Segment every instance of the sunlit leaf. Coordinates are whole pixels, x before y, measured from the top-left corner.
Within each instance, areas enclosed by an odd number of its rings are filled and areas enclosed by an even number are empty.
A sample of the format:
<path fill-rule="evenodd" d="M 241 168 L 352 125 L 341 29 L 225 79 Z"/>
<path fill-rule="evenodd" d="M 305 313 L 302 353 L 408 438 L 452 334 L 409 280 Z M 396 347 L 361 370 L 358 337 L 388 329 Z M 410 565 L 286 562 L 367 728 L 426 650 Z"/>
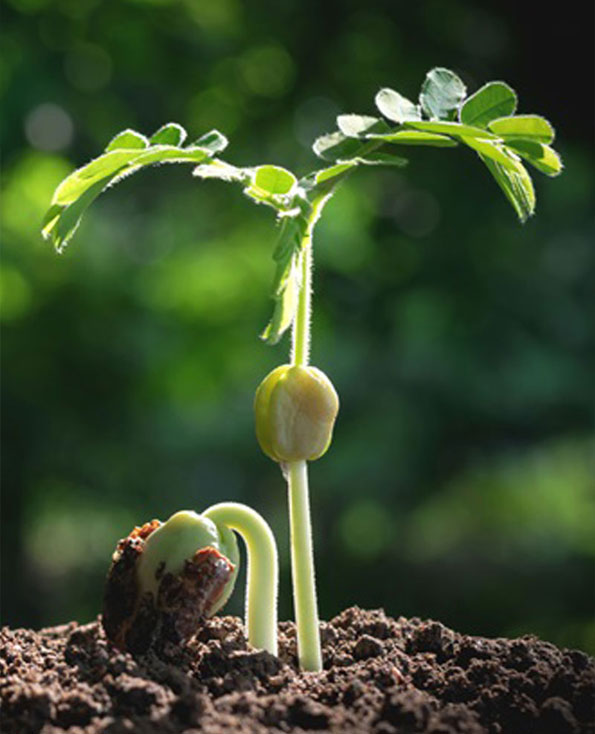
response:
<path fill-rule="evenodd" d="M 359 157 L 355 160 L 365 165 L 386 165 L 402 167 L 406 166 L 408 164 L 408 160 L 402 157 L 382 151 L 371 151 L 363 157 Z"/>
<path fill-rule="evenodd" d="M 342 132 L 334 132 L 320 137 L 313 143 L 313 149 L 316 155 L 328 161 L 346 161 L 355 158 L 362 149 L 362 143 L 357 139 L 345 136 Z"/>
<path fill-rule="evenodd" d="M 514 153 L 506 149 L 503 144 L 498 141 L 487 140 L 483 140 L 472 137 L 462 139 L 466 145 L 476 151 L 477 153 L 489 158 L 505 166 L 514 160 L 518 160 L 518 156 Z"/>
<path fill-rule="evenodd" d="M 187 136 L 186 130 L 180 125 L 176 123 L 167 123 L 157 130 L 151 137 L 149 141 L 151 145 L 170 145 L 179 146 L 183 143 Z"/>
<path fill-rule="evenodd" d="M 459 120 L 469 126 L 484 127 L 491 121 L 497 118 L 512 115 L 516 109 L 517 97 L 513 89 L 504 82 L 494 81 L 486 84 L 467 99 L 459 110 Z"/>
<path fill-rule="evenodd" d="M 178 148 L 174 146 L 169 146 L 161 145 L 159 146 L 152 146 L 141 153 L 138 157 L 131 161 L 130 166 L 136 168 L 157 163 L 199 162 L 207 158 L 210 153 L 201 147 L 196 147 Z"/>
<path fill-rule="evenodd" d="M 256 167 L 252 184 L 257 188 L 260 189 L 270 195 L 285 195 L 291 193 L 297 183 L 296 177 L 289 171 L 279 166 L 267 165 Z"/>
<path fill-rule="evenodd" d="M 508 143 L 508 147 L 517 153 L 538 170 L 550 176 L 555 176 L 561 173 L 563 169 L 563 165 L 560 156 L 555 150 L 548 146 L 541 143 L 525 140 L 516 140 Z"/>
<path fill-rule="evenodd" d="M 261 334 L 261 338 L 270 344 L 276 344 L 286 330 L 290 327 L 294 320 L 298 302 L 300 286 L 300 261 L 301 247 L 308 224 L 307 219 L 301 214 L 294 217 L 287 217 L 282 220 L 280 235 L 273 256 L 277 264 L 274 276 L 272 294 L 275 301 L 275 305 L 272 319 Z"/>
<path fill-rule="evenodd" d="M 286 271 L 284 274 L 284 284 L 279 294 L 275 296 L 275 305 L 272 318 L 261 334 L 261 338 L 268 343 L 272 345 L 278 343 L 283 334 L 292 324 L 295 317 L 299 296 L 299 268 L 298 257 L 294 256 L 288 262 Z"/>
<path fill-rule="evenodd" d="M 495 139 L 497 136 L 486 130 L 478 127 L 467 125 L 452 121 L 423 121 L 419 122 L 409 122 L 405 123 L 406 127 L 422 131 L 444 135 L 474 137 L 490 139 Z"/>
<path fill-rule="evenodd" d="M 523 222 L 535 212 L 535 194 L 531 178 L 520 161 L 508 160 L 505 165 L 479 152 L 481 158 L 514 208 L 519 218 Z"/>
<path fill-rule="evenodd" d="M 57 249 L 61 250 L 74 234 L 80 223 L 81 218 L 85 211 L 109 184 L 111 180 L 111 176 L 105 179 L 98 181 L 81 195 L 77 200 L 65 208 L 57 219 L 51 233 Z"/>
<path fill-rule="evenodd" d="M 148 139 L 142 134 L 130 129 L 128 129 L 116 135 L 105 148 L 106 153 L 116 150 L 127 149 L 140 149 L 148 147 L 149 143 Z"/>
<path fill-rule="evenodd" d="M 400 130 L 400 131 L 387 134 L 372 134 L 367 137 L 384 141 L 390 143 L 409 145 L 426 145 L 438 147 L 455 147 L 459 144 L 450 138 L 443 135 L 421 131 L 411 130 Z"/>
<path fill-rule="evenodd" d="M 547 144 L 552 143 L 555 136 L 555 131 L 549 122 L 544 118 L 537 115 L 519 115 L 521 116 L 505 117 L 494 120 L 489 123 L 488 127 L 492 132 L 506 140 L 519 140 L 517 139 L 530 140 Z"/>
<path fill-rule="evenodd" d="M 349 161 L 351 162 L 340 163 L 330 167 L 317 171 L 306 179 L 311 179 L 313 184 L 322 184 L 338 177 L 346 173 L 356 167 L 357 163 L 354 161 Z"/>
<path fill-rule="evenodd" d="M 332 160 L 342 163 L 372 165 L 393 165 L 402 166 L 406 165 L 407 160 L 384 150 L 380 150 L 383 146 L 384 141 L 382 137 L 376 141 L 375 134 L 366 135 L 367 141 L 348 137 L 340 132 L 335 132 L 317 139 L 314 145 L 315 152 L 320 156 L 328 160 Z"/>
<path fill-rule="evenodd" d="M 401 123 L 411 120 L 421 120 L 421 111 L 420 107 L 390 88 L 383 88 L 377 94 L 375 98 L 375 103 L 380 112 L 386 117 L 394 122 Z"/>
<path fill-rule="evenodd" d="M 56 189 L 49 209 L 44 218 L 42 225 L 42 234 L 47 238 L 51 238 L 56 248 L 60 251 L 74 234 L 83 213 L 93 200 L 106 188 L 139 169 L 153 164 L 186 162 L 199 163 L 209 158 L 209 150 L 196 146 L 185 148 L 162 144 L 146 147 L 146 138 L 132 131 L 126 131 L 113 139 L 110 144 L 113 148 L 68 176 Z M 211 133 L 211 140 L 216 140 L 216 135 Z"/>
<path fill-rule="evenodd" d="M 222 133 L 215 129 L 205 134 L 195 141 L 193 145 L 200 147 L 208 151 L 213 155 L 222 151 L 228 146 L 228 139 Z"/>
<path fill-rule="evenodd" d="M 217 159 L 212 159 L 193 168 L 193 175 L 203 179 L 218 179 L 229 182 L 238 181 L 246 181 L 250 176 L 249 172 L 244 169 L 238 168 L 224 161 Z"/>
<path fill-rule="evenodd" d="M 427 75 L 422 85 L 419 99 L 423 110 L 431 119 L 450 119 L 465 97 L 466 93 L 466 87 L 460 78 L 453 72 L 444 68 L 433 68 Z"/>
<path fill-rule="evenodd" d="M 350 114 L 337 116 L 337 122 L 339 129 L 344 136 L 357 138 L 373 132 L 388 132 L 390 128 L 387 123 L 383 120 L 369 116 Z"/>

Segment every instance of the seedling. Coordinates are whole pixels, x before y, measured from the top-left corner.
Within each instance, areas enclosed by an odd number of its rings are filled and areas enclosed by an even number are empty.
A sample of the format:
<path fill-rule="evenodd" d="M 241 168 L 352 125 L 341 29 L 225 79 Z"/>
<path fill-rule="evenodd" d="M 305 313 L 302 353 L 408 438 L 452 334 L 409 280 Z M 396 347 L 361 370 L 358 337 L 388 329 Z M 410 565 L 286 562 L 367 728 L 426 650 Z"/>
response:
<path fill-rule="evenodd" d="M 152 647 L 161 648 L 166 642 L 179 643 L 190 638 L 204 619 L 210 617 L 223 607 L 232 593 L 237 576 L 240 557 L 233 529 L 239 533 L 246 543 L 248 563 L 245 615 L 248 640 L 253 646 L 277 655 L 277 615 L 278 563 L 276 543 L 270 527 L 258 513 L 243 504 L 227 502 L 212 506 L 201 515 L 191 511 L 178 511 L 164 523 L 156 520 L 136 528 L 119 543 L 114 554 L 106 585 L 102 621 L 108 638 L 121 649 L 142 654 Z"/>
<path fill-rule="evenodd" d="M 276 265 L 273 286 L 274 312 L 261 337 L 267 344 L 276 344 L 287 329 L 292 328 L 291 362 L 274 370 L 258 388 L 255 403 L 257 437 L 265 454 L 279 463 L 288 482 L 293 586 L 300 664 L 305 671 L 322 669 L 313 560 L 309 503 L 307 462 L 320 457 L 329 446 L 339 398 L 327 377 L 309 365 L 313 229 L 325 205 L 342 181 L 361 166 L 404 166 L 408 161 L 398 153 L 404 146 L 469 147 L 487 167 L 522 222 L 535 212 L 535 191 L 524 161 L 551 177 L 562 172 L 561 159 L 551 146 L 555 132 L 548 121 L 536 115 L 516 115 L 517 97 L 512 88 L 500 81 L 489 82 L 469 97 L 461 79 L 449 69 L 435 68 L 426 75 L 417 103 L 389 88 L 381 89 L 374 99 L 380 116 L 350 114 L 337 117 L 337 130 L 315 140 L 313 151 L 328 164 L 300 179 L 287 169 L 273 165 L 238 167 L 217 157 L 228 144 L 224 136 L 215 130 L 184 148 L 185 130 L 174 122 L 164 126 L 149 138 L 129 129 L 115 137 L 101 156 L 69 176 L 59 185 L 43 223 L 43 233 L 61 252 L 74 233 L 86 208 L 103 190 L 144 166 L 166 162 L 193 162 L 195 175 L 201 179 L 216 178 L 239 184 L 253 201 L 274 208 L 280 230 L 274 254 Z"/>

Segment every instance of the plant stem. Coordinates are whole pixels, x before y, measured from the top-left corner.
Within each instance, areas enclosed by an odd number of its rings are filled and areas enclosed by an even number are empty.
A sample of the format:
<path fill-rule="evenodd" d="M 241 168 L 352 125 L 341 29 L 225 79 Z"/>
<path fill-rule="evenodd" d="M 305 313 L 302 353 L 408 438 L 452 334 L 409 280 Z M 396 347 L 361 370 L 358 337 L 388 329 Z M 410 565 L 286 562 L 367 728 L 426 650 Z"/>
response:
<path fill-rule="evenodd" d="M 278 584 L 278 554 L 274 536 L 269 526 L 260 514 L 243 504 L 230 502 L 213 505 L 202 514 L 214 522 L 223 524 L 239 533 L 247 546 L 247 578 L 245 608 L 245 618 L 248 640 L 253 647 L 265 650 L 277 656 L 277 606 Z"/>
<path fill-rule="evenodd" d="M 322 661 L 316 591 L 309 495 L 307 461 L 288 462 L 286 469 L 290 515 L 291 559 L 294 605 L 297 629 L 298 655 L 300 666 L 303 670 L 316 672 L 322 670 Z M 307 366 L 309 361 L 312 284 L 312 231 L 331 192 L 325 192 L 317 197 L 312 203 L 301 248 L 301 285 L 296 313 L 293 324 L 291 361 L 293 365 Z"/>
<path fill-rule="evenodd" d="M 295 319 L 293 324 L 291 362 L 296 365 L 305 366 L 309 363 L 310 341 L 311 295 L 312 248 L 310 226 L 302 242 L 302 250 L 300 259 L 301 275 L 301 285 Z"/>
<path fill-rule="evenodd" d="M 314 227 L 319 218 L 325 204 L 332 194 L 333 188 L 318 195 L 311 203 L 305 231 L 301 244 L 301 255 L 300 259 L 301 275 L 301 284 L 295 318 L 293 322 L 291 360 L 292 364 L 305 366 L 309 363 L 312 284 L 312 237 Z"/>
<path fill-rule="evenodd" d="M 322 661 L 316 593 L 308 485 L 307 461 L 297 461 L 287 464 L 288 489 L 290 516 L 291 558 L 294 604 L 297 629 L 298 654 L 300 666 L 303 670 L 316 672 L 322 670 Z"/>

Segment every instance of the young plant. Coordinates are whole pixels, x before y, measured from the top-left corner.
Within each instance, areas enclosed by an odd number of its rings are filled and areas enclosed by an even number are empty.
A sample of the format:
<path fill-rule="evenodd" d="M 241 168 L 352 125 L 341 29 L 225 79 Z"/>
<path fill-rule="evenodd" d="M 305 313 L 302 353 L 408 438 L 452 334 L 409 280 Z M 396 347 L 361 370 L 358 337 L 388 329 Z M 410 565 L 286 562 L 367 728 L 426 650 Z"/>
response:
<path fill-rule="evenodd" d="M 204 619 L 210 617 L 223 607 L 232 593 L 238 573 L 240 558 L 234 530 L 242 536 L 246 544 L 248 561 L 245 618 L 248 640 L 252 646 L 277 655 L 277 621 L 278 561 L 276 543 L 270 527 L 258 513 L 242 504 L 228 502 L 214 505 L 201 514 L 191 511 L 179 511 L 163 523 L 155 520 L 133 530 L 126 538 L 120 540 L 114 553 L 106 584 L 102 620 L 107 637 L 120 649 L 142 654 L 152 647 L 162 647 L 165 642 L 180 643 L 190 638 Z"/>
<path fill-rule="evenodd" d="M 329 446 L 339 398 L 327 377 L 309 365 L 313 231 L 325 205 L 343 180 L 361 166 L 406 166 L 407 160 L 400 154 L 404 146 L 465 147 L 473 151 L 486 166 L 523 223 L 535 211 L 535 195 L 532 180 L 523 162 L 552 177 L 562 172 L 561 159 L 551 146 L 555 133 L 548 120 L 533 114 L 516 115 L 517 95 L 511 87 L 500 81 L 489 82 L 469 97 L 463 81 L 449 69 L 435 68 L 427 74 L 416 103 L 389 88 L 380 89 L 374 101 L 380 115 L 348 114 L 337 117 L 337 130 L 315 140 L 313 150 L 327 165 L 301 178 L 281 166 L 236 167 L 218 157 L 228 142 L 215 130 L 184 148 L 185 131 L 173 122 L 160 129 L 149 139 L 129 129 L 114 138 L 102 156 L 70 175 L 58 188 L 43 224 L 43 232 L 61 252 L 74 232 L 85 209 L 105 188 L 145 165 L 163 162 L 197 162 L 193 174 L 203 179 L 216 178 L 241 185 L 245 194 L 257 203 L 274 208 L 279 225 L 279 235 L 273 256 L 276 264 L 273 286 L 274 312 L 261 337 L 269 344 L 276 344 L 288 328 L 292 328 L 291 364 L 283 365 L 267 376 L 257 391 L 255 405 L 257 437 L 265 453 L 279 463 L 288 482 L 293 586 L 300 664 L 305 671 L 322 669 L 314 572 L 309 503 L 307 462 L 320 457 Z"/>

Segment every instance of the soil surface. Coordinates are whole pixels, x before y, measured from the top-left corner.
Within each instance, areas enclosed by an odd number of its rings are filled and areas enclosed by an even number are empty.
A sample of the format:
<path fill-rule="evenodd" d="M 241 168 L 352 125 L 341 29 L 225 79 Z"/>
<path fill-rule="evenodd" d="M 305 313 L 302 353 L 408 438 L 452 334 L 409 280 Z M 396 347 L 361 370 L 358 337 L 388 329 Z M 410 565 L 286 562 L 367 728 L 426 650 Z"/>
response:
<path fill-rule="evenodd" d="M 595 732 L 595 662 L 582 652 L 563 650 L 532 637 L 509 640 L 465 636 L 452 631 L 438 622 L 388 617 L 382 612 L 350 608 L 322 626 L 325 671 L 316 675 L 297 672 L 295 629 L 292 623 L 281 623 L 279 659 L 248 647 L 239 618 L 221 617 L 210 620 L 186 646 L 173 648 L 164 659 L 152 653 L 135 658 L 110 646 L 99 621 L 84 625 L 73 623 L 40 631 L 3 629 L 0 635 L 0 692 L 3 734 L 130 734 L 199 734 L 323 731 L 384 734 L 423 732 L 435 734 L 555 734 Z"/>

